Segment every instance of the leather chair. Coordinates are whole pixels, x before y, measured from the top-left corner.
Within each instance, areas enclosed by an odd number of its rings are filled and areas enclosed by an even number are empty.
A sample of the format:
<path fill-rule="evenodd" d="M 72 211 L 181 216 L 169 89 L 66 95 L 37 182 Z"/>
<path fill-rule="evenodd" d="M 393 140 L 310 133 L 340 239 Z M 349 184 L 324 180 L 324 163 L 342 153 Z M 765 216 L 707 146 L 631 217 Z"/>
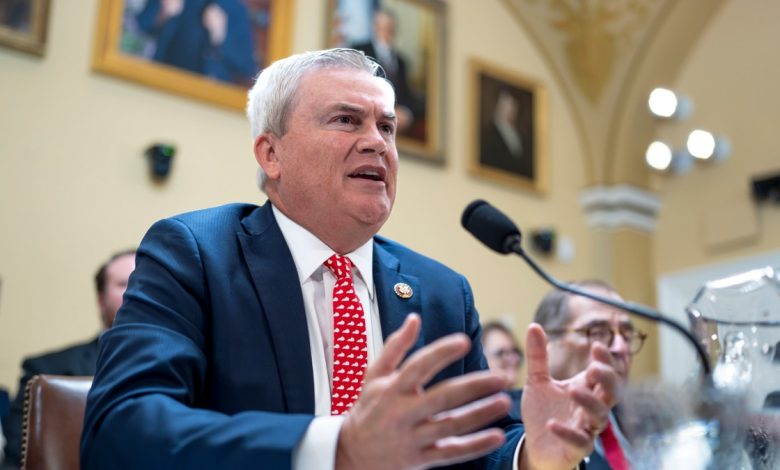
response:
<path fill-rule="evenodd" d="M 87 395 L 92 383 L 92 377 L 73 377 L 41 374 L 34 376 L 28 383 L 25 390 L 25 404 L 22 440 L 22 468 L 29 470 L 78 470 L 80 463 L 80 438 L 82 430 Z"/>

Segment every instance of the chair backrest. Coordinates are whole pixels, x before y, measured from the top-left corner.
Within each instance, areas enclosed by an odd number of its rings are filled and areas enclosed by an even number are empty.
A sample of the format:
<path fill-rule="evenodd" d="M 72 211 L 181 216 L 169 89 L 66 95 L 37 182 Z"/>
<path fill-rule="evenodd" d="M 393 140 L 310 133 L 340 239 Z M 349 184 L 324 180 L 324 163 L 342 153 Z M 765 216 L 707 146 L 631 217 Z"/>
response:
<path fill-rule="evenodd" d="M 92 377 L 73 377 L 41 374 L 33 377 L 28 383 L 25 390 L 25 404 L 22 439 L 22 468 L 28 470 L 79 470 L 80 438 L 82 430 L 87 395 L 92 383 Z"/>

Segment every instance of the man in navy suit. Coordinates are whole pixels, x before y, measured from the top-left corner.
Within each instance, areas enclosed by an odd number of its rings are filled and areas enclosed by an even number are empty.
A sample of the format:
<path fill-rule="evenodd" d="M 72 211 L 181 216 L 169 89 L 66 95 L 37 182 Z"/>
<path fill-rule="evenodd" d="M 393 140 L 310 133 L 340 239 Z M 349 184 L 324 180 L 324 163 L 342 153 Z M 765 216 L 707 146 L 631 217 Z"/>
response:
<path fill-rule="evenodd" d="M 248 107 L 261 186 L 270 200 L 265 205 L 235 204 L 185 214 L 160 221 L 149 230 L 139 248 L 136 267 L 114 327 L 101 337 L 98 368 L 87 404 L 81 454 L 83 468 L 265 468 L 410 469 L 456 465 L 460 468 L 570 468 L 591 451 L 594 434 L 605 425 L 608 411 L 620 395 L 618 379 L 606 347 L 595 345 L 592 352 L 598 359 L 583 373 L 566 381 L 552 381 L 547 370 L 544 333 L 537 325 L 528 329 L 529 378 L 525 398 L 534 411 L 526 413 L 525 426 L 506 417 L 510 401 L 502 392 L 506 380 L 488 371 L 479 342 L 479 321 L 470 287 L 461 274 L 376 234 L 389 216 L 395 196 L 398 163 L 393 87 L 377 75 L 377 65 L 355 49 L 334 49 L 290 56 L 265 69 L 250 92 Z M 337 280 L 324 264 L 334 253 L 349 257 L 355 285 L 349 289 L 363 307 L 368 365 L 359 397 L 347 414 L 331 415 L 331 391 L 335 371 L 332 291 Z"/>
<path fill-rule="evenodd" d="M 388 9 L 379 9 L 374 12 L 373 21 L 372 37 L 370 41 L 354 44 L 352 48 L 362 51 L 382 66 L 386 77 L 394 87 L 396 98 L 396 112 L 398 132 L 405 135 L 415 122 L 424 119 L 424 106 L 422 98 L 415 92 L 410 84 L 408 66 L 406 59 L 395 46 L 398 19 L 395 13 Z"/>
<path fill-rule="evenodd" d="M 86 342 L 69 346 L 65 348 L 32 357 L 25 358 L 22 363 L 22 373 L 16 397 L 12 404 L 7 420 L 6 434 L 7 438 L 6 451 L 6 465 L 12 468 L 21 464 L 22 441 L 22 428 L 24 412 L 25 387 L 33 376 L 40 374 L 50 374 L 72 376 L 90 376 L 95 373 L 98 351 L 98 338 L 95 337 Z M 122 302 L 122 298 L 127 285 L 128 279 L 135 266 L 135 250 L 125 250 L 113 255 L 99 267 L 94 279 L 102 332 L 110 327 Z"/>
<path fill-rule="evenodd" d="M 593 358 L 589 353 L 592 343 L 600 343 L 608 347 L 621 382 L 627 383 L 633 356 L 641 350 L 647 335 L 636 329 L 627 313 L 614 307 L 603 304 L 582 296 L 578 296 L 555 289 L 547 293 L 538 307 L 533 321 L 541 326 L 550 339 L 547 348 L 551 377 L 562 380 L 573 376 L 586 369 Z M 608 463 L 606 454 L 610 444 L 605 445 L 603 436 L 596 439 L 594 452 L 586 459 L 586 469 L 591 470 L 613 470 L 620 465 Z M 585 280 L 573 284 L 578 288 L 622 302 L 621 297 L 610 284 L 597 280 Z M 609 420 L 616 440 L 627 462 L 631 462 L 630 445 L 620 428 L 620 424 L 615 413 L 610 413 Z"/>

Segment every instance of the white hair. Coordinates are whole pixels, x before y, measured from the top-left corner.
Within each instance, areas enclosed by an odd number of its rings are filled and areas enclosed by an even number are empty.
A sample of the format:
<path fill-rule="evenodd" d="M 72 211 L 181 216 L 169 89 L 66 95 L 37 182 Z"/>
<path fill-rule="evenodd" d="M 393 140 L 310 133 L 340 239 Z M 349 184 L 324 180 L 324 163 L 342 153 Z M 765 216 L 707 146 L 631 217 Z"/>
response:
<path fill-rule="evenodd" d="M 288 131 L 289 116 L 293 108 L 297 90 L 302 76 L 312 70 L 328 68 L 344 68 L 364 71 L 376 76 L 382 73 L 379 65 L 360 51 L 344 48 L 327 49 L 296 54 L 274 62 L 259 74 L 253 86 L 249 91 L 246 113 L 249 118 L 253 140 L 262 134 L 269 132 L 280 138 Z M 257 182 L 259 189 L 264 190 L 266 176 L 261 166 L 257 168 Z"/>

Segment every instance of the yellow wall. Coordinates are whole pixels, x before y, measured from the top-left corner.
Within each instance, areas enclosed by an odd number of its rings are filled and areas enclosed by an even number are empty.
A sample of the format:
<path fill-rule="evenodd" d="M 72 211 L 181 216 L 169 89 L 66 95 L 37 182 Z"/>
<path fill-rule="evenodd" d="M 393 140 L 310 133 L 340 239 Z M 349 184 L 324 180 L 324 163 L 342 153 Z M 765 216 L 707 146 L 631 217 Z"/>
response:
<path fill-rule="evenodd" d="M 99 329 L 91 279 L 98 264 L 111 252 L 136 245 L 152 221 L 178 212 L 235 201 L 263 202 L 264 197 L 256 190 L 249 132 L 243 115 L 89 71 L 98 0 L 84 0 L 75 10 L 64 2 L 52 2 L 47 52 L 43 60 L 0 48 L 0 350 L 0 386 L 16 389 L 21 357 L 87 338 Z M 439 167 L 402 157 L 397 206 L 383 233 L 448 264 L 470 277 L 483 317 L 514 314 L 516 331 L 521 334 L 546 286 L 517 259 L 504 258 L 487 251 L 459 227 L 461 209 L 475 197 L 495 203 L 526 228 L 550 226 L 574 241 L 577 256 L 569 265 L 548 259 L 541 263 L 555 275 L 568 280 L 606 271 L 595 247 L 599 238 L 588 229 L 577 196 L 586 185 L 584 157 L 574 121 L 550 68 L 501 0 L 447 1 L 446 96 L 446 165 Z M 685 178 L 652 180 L 664 199 L 652 258 L 659 273 L 779 246 L 777 206 L 760 211 L 756 240 L 732 250 L 709 251 L 702 246 L 696 212 L 711 196 L 721 201 L 746 190 L 745 176 L 761 169 L 777 169 L 777 101 L 778 63 L 774 60 L 780 36 L 770 21 L 780 13 L 778 5 L 756 0 L 732 0 L 717 16 L 680 76 L 679 85 L 697 100 L 696 119 L 730 135 L 737 151 L 724 166 L 696 170 Z M 470 124 L 468 62 L 472 57 L 490 61 L 541 81 L 549 89 L 550 183 L 548 196 L 541 197 L 467 175 Z M 298 51 L 324 47 L 324 1 L 296 0 L 293 48 Z M 174 143 L 178 149 L 171 178 L 163 187 L 150 183 L 142 150 L 157 140 Z"/>
<path fill-rule="evenodd" d="M 662 194 L 663 204 L 655 237 L 655 268 L 658 276 L 694 267 L 755 255 L 777 249 L 780 245 L 780 204 L 755 206 L 750 197 L 750 178 L 767 172 L 780 173 L 780 143 L 778 127 L 780 120 L 780 95 L 775 84 L 780 83 L 780 62 L 776 59 L 780 46 L 780 32 L 775 25 L 780 13 L 780 2 L 728 1 L 694 47 L 673 86 L 692 98 L 695 104 L 693 115 L 685 122 L 658 126 L 658 135 L 682 146 L 689 130 L 700 127 L 728 135 L 733 148 L 731 156 L 721 164 L 697 165 L 688 175 L 653 178 L 654 187 Z"/>
<path fill-rule="evenodd" d="M 47 52 L 43 60 L 5 49 L 0 50 L 0 218 L 4 230 L 0 231 L 0 384 L 15 390 L 21 357 L 86 338 L 97 332 L 98 324 L 92 282 L 93 271 L 110 252 L 137 244 L 148 226 L 157 219 L 183 211 L 234 201 L 262 202 L 265 198 L 254 188 L 254 162 L 248 128 L 243 115 L 89 71 L 98 0 L 90 0 L 74 10 L 62 2 L 52 2 Z M 508 312 L 518 315 L 516 329 L 521 334 L 545 288 L 518 260 L 494 256 L 460 228 L 459 215 L 467 203 L 478 197 L 488 199 L 528 227 L 552 223 L 579 246 L 587 245 L 588 234 L 575 198 L 583 183 L 581 158 L 572 123 L 544 64 L 500 2 L 451 2 L 448 15 L 446 166 L 439 167 L 402 157 L 398 198 L 395 211 L 383 233 L 445 262 L 472 279 L 482 314 L 489 317 Z M 467 78 L 470 57 L 488 59 L 541 80 L 550 87 L 552 178 L 550 197 L 543 198 L 468 176 L 466 166 L 469 124 Z M 324 2 L 313 0 L 297 0 L 293 48 L 297 51 L 324 47 Z M 151 184 L 142 152 L 155 141 L 173 142 L 178 148 L 171 179 L 162 187 Z M 595 261 L 582 249 L 572 264 L 551 267 L 567 279 L 587 274 Z"/>

